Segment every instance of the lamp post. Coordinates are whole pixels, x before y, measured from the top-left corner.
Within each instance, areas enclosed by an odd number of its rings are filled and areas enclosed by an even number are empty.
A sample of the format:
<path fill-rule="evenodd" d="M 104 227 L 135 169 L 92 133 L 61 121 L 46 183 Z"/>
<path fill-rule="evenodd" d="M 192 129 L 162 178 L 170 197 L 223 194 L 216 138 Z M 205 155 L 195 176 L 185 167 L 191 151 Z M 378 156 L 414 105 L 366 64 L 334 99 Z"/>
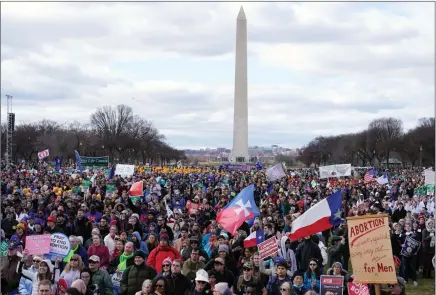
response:
<path fill-rule="evenodd" d="M 421 144 L 420 147 L 420 158 L 419 159 L 420 163 L 420 167 L 422 167 L 422 154 L 423 148 Z"/>

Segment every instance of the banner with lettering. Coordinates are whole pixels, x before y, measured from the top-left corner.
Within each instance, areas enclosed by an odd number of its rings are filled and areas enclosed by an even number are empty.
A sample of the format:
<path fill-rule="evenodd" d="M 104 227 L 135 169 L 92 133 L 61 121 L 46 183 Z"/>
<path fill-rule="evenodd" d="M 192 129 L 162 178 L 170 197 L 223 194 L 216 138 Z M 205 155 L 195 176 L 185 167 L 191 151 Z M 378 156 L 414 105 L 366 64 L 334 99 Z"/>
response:
<path fill-rule="evenodd" d="M 48 255 L 51 260 L 57 260 L 55 259 L 60 258 L 62 259 L 66 257 L 71 249 L 71 245 L 69 239 L 65 234 L 61 233 L 52 233 L 51 236 L 50 247 L 50 251 Z"/>
<path fill-rule="evenodd" d="M 404 243 L 404 245 L 401 250 L 401 255 L 408 257 L 415 255 L 418 253 L 422 243 L 416 240 L 410 236 L 406 236 Z"/>
<path fill-rule="evenodd" d="M 342 276 L 330 275 L 321 275 L 320 280 L 320 291 L 319 295 L 341 295 L 343 294 L 344 284 L 344 277 Z"/>
<path fill-rule="evenodd" d="M 100 157 L 88 157 L 80 156 L 80 162 L 81 166 L 83 169 L 90 168 L 105 168 L 109 167 L 109 158 L 108 156 Z"/>
<path fill-rule="evenodd" d="M 392 251 L 391 242 L 389 231 L 389 223 L 387 214 L 379 214 L 375 215 L 371 215 L 347 217 L 350 256 L 355 280 L 355 282 L 381 284 L 393 284 L 397 282 L 396 273 Z"/>
<path fill-rule="evenodd" d="M 50 250 L 51 238 L 50 234 L 45 234 L 43 235 L 32 235 L 26 236 L 26 248 L 28 251 L 28 255 L 41 255 L 49 252 Z"/>

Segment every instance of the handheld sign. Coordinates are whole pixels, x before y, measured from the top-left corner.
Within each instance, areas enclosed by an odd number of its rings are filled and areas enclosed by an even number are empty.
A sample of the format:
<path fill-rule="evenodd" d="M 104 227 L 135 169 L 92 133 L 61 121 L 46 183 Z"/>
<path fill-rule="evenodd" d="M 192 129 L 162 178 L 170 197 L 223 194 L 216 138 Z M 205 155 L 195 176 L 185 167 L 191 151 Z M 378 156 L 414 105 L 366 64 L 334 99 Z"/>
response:
<path fill-rule="evenodd" d="M 347 217 L 350 256 L 353 268 L 354 276 L 356 282 L 364 283 L 385 284 L 394 284 L 397 282 L 396 273 L 392 251 L 389 229 L 388 214 L 378 214 L 376 215 L 370 215 L 351 217 Z"/>
<path fill-rule="evenodd" d="M 50 247 L 50 251 L 48 254 L 51 260 L 57 260 L 55 259 L 60 258 L 62 259 L 66 257 L 71 249 L 71 245 L 69 239 L 65 234 L 61 233 L 52 233 L 51 236 Z"/>
<path fill-rule="evenodd" d="M 51 236 L 50 234 L 46 234 L 42 235 L 36 235 L 26 236 L 26 248 L 28 251 L 28 255 L 41 255 L 50 252 Z"/>
<path fill-rule="evenodd" d="M 349 295 L 370 295 L 369 289 L 367 285 L 362 283 L 353 282 L 349 282 L 347 285 L 348 287 L 348 291 Z"/>
<path fill-rule="evenodd" d="M 341 295 L 343 294 L 344 284 L 344 278 L 343 276 L 331 275 L 321 275 L 320 280 L 320 295 Z"/>
<path fill-rule="evenodd" d="M 422 243 L 409 236 L 408 236 L 405 238 L 404 245 L 401 250 L 401 255 L 406 256 L 404 257 L 409 257 L 418 253 Z"/>
<path fill-rule="evenodd" d="M 277 241 L 275 236 L 274 236 L 269 239 L 259 244 L 258 245 L 259 257 L 260 255 L 259 259 L 262 260 L 274 254 L 277 254 L 278 250 L 278 248 Z"/>

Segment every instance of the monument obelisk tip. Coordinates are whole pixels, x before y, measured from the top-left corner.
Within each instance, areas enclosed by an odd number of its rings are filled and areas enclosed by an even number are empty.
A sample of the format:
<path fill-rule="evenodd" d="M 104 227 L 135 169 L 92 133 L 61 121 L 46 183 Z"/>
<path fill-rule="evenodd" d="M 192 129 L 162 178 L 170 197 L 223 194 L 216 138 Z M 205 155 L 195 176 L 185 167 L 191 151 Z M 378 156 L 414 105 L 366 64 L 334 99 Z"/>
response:
<path fill-rule="evenodd" d="M 240 8 L 240 10 L 237 17 L 239 19 L 246 19 L 246 16 L 242 5 Z"/>

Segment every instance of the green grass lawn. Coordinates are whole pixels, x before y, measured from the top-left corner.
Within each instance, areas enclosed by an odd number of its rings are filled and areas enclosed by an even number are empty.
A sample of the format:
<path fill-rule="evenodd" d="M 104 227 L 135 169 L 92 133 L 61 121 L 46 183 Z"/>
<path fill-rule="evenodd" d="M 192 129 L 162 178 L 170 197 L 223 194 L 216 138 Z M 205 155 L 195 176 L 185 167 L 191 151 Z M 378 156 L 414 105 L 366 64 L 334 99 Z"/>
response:
<path fill-rule="evenodd" d="M 433 279 L 423 279 L 418 277 L 418 284 L 420 284 L 416 287 L 413 286 L 409 280 L 409 282 L 406 287 L 406 294 L 409 295 L 426 295 L 435 294 L 435 280 Z"/>

